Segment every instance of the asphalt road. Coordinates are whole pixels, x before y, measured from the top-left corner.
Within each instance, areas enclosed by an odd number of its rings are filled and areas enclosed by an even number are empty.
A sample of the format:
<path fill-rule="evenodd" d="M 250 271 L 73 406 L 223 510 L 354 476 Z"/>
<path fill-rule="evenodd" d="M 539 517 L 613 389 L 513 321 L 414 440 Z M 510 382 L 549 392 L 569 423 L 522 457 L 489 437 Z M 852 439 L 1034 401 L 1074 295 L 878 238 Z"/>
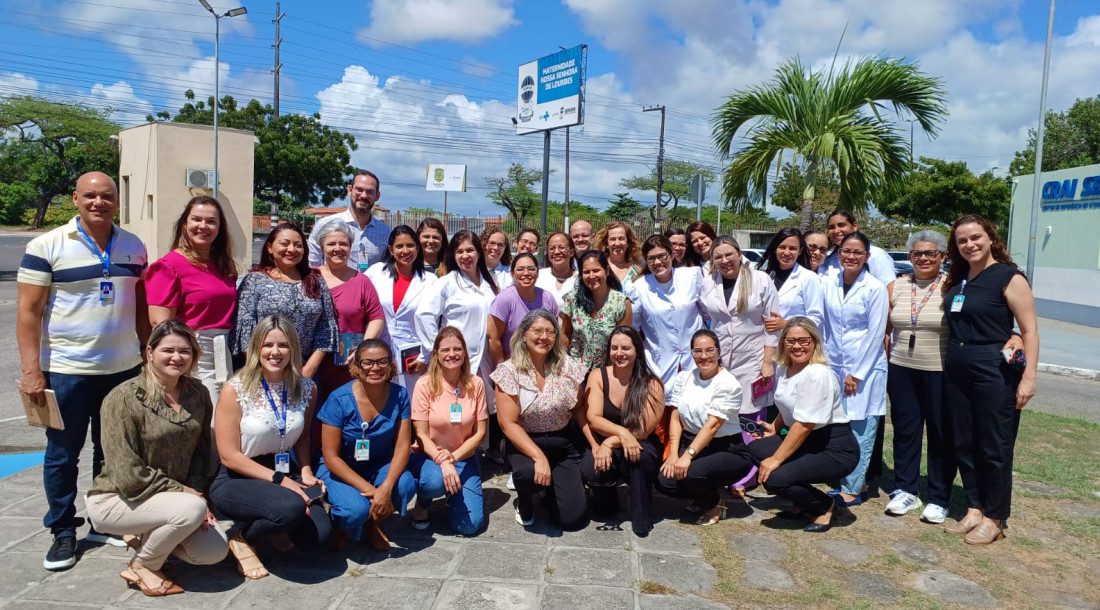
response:
<path fill-rule="evenodd" d="M 27 426 L 21 416 L 23 412 L 17 389 L 17 380 L 19 376 L 19 362 L 15 334 L 16 305 L 17 293 L 15 277 L 26 243 L 34 236 L 22 235 L 0 234 L 0 329 L 6 329 L 0 333 L 0 453 L 18 451 L 40 450 L 44 445 L 44 436 L 41 430 Z M 1100 423 L 1100 401 L 1095 400 L 1100 388 L 1100 382 L 1040 373 L 1037 394 L 1029 407 L 1040 411 L 1078 418 Z M 256 242 L 254 249 L 256 259 L 262 242 Z"/>

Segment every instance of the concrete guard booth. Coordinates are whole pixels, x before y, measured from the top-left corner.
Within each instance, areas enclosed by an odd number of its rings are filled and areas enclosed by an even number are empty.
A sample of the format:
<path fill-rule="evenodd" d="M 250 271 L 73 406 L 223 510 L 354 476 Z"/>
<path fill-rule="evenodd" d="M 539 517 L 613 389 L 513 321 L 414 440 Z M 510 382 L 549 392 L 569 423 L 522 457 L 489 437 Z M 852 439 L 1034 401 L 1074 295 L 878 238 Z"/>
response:
<path fill-rule="evenodd" d="M 1041 196 L 1036 235 L 1036 252 L 1033 288 L 1038 314 L 1044 317 L 1100 328 L 1100 164 L 1041 173 Z M 1025 175 L 1014 178 L 1010 217 L 1009 249 L 1014 261 L 1023 269 L 1027 259 L 1034 175 Z"/>
<path fill-rule="evenodd" d="M 146 124 L 123 130 L 119 134 L 120 162 L 119 177 L 120 225 L 144 240 L 151 262 L 167 253 L 171 247 L 175 222 L 189 199 L 199 195 L 212 195 L 213 130 L 211 126 L 164 122 Z M 219 192 L 217 196 L 225 211 L 234 259 L 241 275 L 250 270 L 252 262 L 252 223 L 255 135 L 249 131 L 219 128 Z"/>

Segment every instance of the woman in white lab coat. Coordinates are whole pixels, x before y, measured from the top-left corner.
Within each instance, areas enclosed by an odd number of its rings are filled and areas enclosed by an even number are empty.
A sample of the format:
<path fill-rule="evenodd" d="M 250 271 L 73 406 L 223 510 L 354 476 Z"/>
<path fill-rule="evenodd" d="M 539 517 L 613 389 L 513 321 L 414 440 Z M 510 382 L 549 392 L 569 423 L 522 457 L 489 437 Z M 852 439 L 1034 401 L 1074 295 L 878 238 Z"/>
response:
<path fill-rule="evenodd" d="M 544 267 L 539 270 L 538 277 L 535 286 L 552 294 L 560 310 L 563 305 L 563 300 L 565 295 L 574 289 L 577 276 L 574 245 L 570 236 L 563 232 L 554 232 L 548 238 L 546 244 L 546 252 L 543 258 Z"/>
<path fill-rule="evenodd" d="M 382 260 L 367 268 L 366 275 L 376 289 L 385 319 L 385 327 L 379 338 L 391 345 L 397 375 L 393 381 L 411 390 L 419 376 L 426 370 L 427 358 L 421 354 L 421 343 L 416 333 L 414 322 L 417 307 L 425 293 L 429 292 L 437 277 L 424 269 L 423 254 L 417 234 L 408 225 L 399 225 L 392 230 Z"/>
<path fill-rule="evenodd" d="M 508 236 L 498 225 L 492 225 L 481 232 L 480 241 L 485 257 L 486 268 L 492 273 L 499 292 L 512 285 L 511 267 L 512 255 L 510 249 Z"/>
<path fill-rule="evenodd" d="M 671 242 L 662 235 L 652 235 L 643 244 L 642 253 L 645 264 L 643 274 L 626 288 L 626 294 L 631 300 L 633 308 L 633 325 L 643 332 L 646 358 L 650 368 L 667 387 L 678 371 L 695 369 L 690 346 L 691 336 L 703 326 L 700 304 L 700 272 L 698 267 L 673 268 Z"/>
<path fill-rule="evenodd" d="M 774 358 L 778 341 L 778 330 L 770 332 L 764 326 L 765 319 L 778 308 L 777 294 L 772 281 L 764 272 L 751 269 L 736 241 L 729 237 L 719 237 L 712 243 L 710 255 L 711 272 L 704 277 L 701 289 L 702 305 L 711 322 L 711 328 L 719 338 L 724 367 L 734 375 L 742 389 L 739 417 L 761 422 L 767 417 L 767 407 L 774 403 L 770 387 L 774 379 Z M 733 485 L 734 489 L 740 492 L 756 486 L 756 467 Z M 742 440 L 748 444 L 756 438 L 742 431 Z"/>
<path fill-rule="evenodd" d="M 777 291 L 778 308 L 765 319 L 765 327 L 770 333 L 781 330 L 786 320 L 796 316 L 808 317 L 820 330 L 824 319 L 823 291 L 818 275 L 810 270 L 810 259 L 808 249 L 800 229 L 788 227 L 778 231 L 771 241 L 757 267 L 770 277 Z"/>
<path fill-rule="evenodd" d="M 487 388 L 491 387 L 488 375 L 492 372 L 487 354 L 488 319 L 491 303 L 499 291 L 492 273 L 487 269 L 480 240 L 473 232 L 463 229 L 451 237 L 444 263 L 449 272 L 437 280 L 418 305 L 415 321 L 416 333 L 420 340 L 423 357 L 429 360 L 438 330 L 445 326 L 453 326 L 459 329 L 466 341 L 471 370 L 482 376 Z M 489 400 L 490 412 L 495 413 L 494 401 Z"/>
<path fill-rule="evenodd" d="M 837 502 L 845 507 L 860 504 L 877 431 L 886 410 L 887 361 L 884 346 L 889 301 L 886 287 L 869 272 L 867 265 L 870 249 L 870 240 L 858 230 L 843 237 L 837 246 L 842 271 L 823 277 L 825 312 L 824 330 L 826 353 L 829 363 L 841 386 L 846 411 L 860 448 L 860 460 L 853 472 L 841 480 Z"/>

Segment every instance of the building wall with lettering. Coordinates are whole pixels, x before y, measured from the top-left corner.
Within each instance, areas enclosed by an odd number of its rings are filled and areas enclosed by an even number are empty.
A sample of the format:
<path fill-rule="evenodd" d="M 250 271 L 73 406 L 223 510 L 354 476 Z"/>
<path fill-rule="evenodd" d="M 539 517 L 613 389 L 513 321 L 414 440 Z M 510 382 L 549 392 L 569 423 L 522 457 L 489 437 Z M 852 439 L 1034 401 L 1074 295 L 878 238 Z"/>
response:
<path fill-rule="evenodd" d="M 1100 327 L 1100 164 L 1041 173 L 1041 200 L 1036 233 L 1036 252 L 1033 288 L 1040 316 Z M 1009 250 L 1014 260 L 1024 269 L 1027 259 L 1033 188 L 1033 174 L 1014 178 L 1009 231 Z"/>

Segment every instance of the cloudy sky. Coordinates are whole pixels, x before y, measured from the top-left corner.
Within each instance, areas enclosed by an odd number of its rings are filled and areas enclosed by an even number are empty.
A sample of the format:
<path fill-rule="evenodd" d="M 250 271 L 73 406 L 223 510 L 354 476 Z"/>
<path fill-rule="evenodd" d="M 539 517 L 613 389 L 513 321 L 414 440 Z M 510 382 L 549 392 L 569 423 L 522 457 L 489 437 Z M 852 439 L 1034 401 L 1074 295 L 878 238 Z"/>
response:
<path fill-rule="evenodd" d="M 950 117 L 935 141 L 917 133 L 914 154 L 966 161 L 972 169 L 1004 172 L 1037 118 L 1048 1 L 1042 0 L 593 0 L 283 0 L 281 105 L 283 112 L 320 113 L 325 123 L 354 134 L 360 146 L 352 161 L 381 175 L 386 207 L 440 206 L 440 194 L 424 192 L 424 168 L 428 162 L 468 164 L 470 190 L 449 197 L 452 211 L 487 215 L 501 212 L 486 199 L 485 177 L 501 174 L 510 162 L 541 165 L 542 140 L 538 135 L 516 136 L 509 118 L 516 114 L 516 66 L 577 43 L 589 45 L 586 121 L 572 132 L 571 197 L 602 208 L 623 177 L 649 173 L 655 162 L 659 116 L 640 112 L 645 104 L 667 105 L 666 155 L 716 167 L 720 164 L 710 143 L 708 117 L 730 92 L 767 80 L 780 60 L 796 55 L 815 67 L 829 64 L 846 24 L 841 57 L 881 54 L 908 58 L 947 83 Z M 0 96 L 30 94 L 112 108 L 116 120 L 128 125 L 140 123 L 148 112 L 178 108 L 187 88 L 204 97 L 213 93 L 213 18 L 194 0 L 0 0 Z M 1100 1 L 1063 0 L 1057 6 L 1049 107 L 1064 110 L 1077 98 L 1096 95 L 1100 61 Z M 222 21 L 222 92 L 243 100 L 271 101 L 275 1 L 242 0 L 248 15 Z M 564 185 L 564 132 L 553 137 L 551 198 L 561 199 Z M 237 5 L 223 0 L 210 0 L 222 12 Z M 909 126 L 901 117 L 898 128 L 907 135 Z"/>

